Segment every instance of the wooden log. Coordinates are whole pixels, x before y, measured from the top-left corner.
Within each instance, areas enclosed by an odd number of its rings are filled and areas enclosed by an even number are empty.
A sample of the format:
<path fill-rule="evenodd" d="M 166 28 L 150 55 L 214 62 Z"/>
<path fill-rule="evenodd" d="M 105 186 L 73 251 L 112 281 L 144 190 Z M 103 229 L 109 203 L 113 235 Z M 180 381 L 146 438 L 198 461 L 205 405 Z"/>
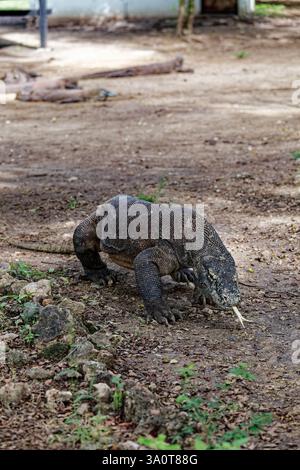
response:
<path fill-rule="evenodd" d="M 96 98 L 103 101 L 103 97 L 101 95 L 101 91 L 98 86 L 97 88 L 87 90 L 79 89 L 57 89 L 37 88 L 30 90 L 22 90 L 18 93 L 16 97 L 18 101 L 33 102 L 48 102 L 65 104 L 70 103 L 76 103 L 85 101 L 89 99 Z"/>
<path fill-rule="evenodd" d="M 129 67 L 112 70 L 102 71 L 92 73 L 83 75 L 76 78 L 83 80 L 87 79 L 106 78 L 112 78 L 129 77 L 151 75 L 168 74 L 174 72 L 191 72 L 191 68 L 187 70 L 183 69 L 183 65 L 184 59 L 180 56 L 178 56 L 174 59 L 169 61 Z"/>
<path fill-rule="evenodd" d="M 35 81 L 31 81 L 23 83 L 6 84 L 6 94 L 15 93 L 29 93 L 32 91 L 42 89 L 42 90 L 49 89 L 47 90 L 70 89 L 79 89 L 77 81 L 70 79 L 59 78 L 55 79 L 39 79 Z"/>

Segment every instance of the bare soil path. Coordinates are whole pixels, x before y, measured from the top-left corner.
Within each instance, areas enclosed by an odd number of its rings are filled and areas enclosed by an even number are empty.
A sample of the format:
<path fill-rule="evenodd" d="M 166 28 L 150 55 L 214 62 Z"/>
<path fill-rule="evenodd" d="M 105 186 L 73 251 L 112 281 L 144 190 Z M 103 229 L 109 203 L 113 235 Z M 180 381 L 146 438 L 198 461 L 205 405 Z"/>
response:
<path fill-rule="evenodd" d="M 178 53 L 184 54 L 186 65 L 195 69 L 194 75 L 177 74 L 98 81 L 99 86 L 118 92 L 118 98 L 105 103 L 91 102 L 70 105 L 40 104 L 13 102 L 0 107 L 0 153 L 1 261 L 23 260 L 43 270 L 56 267 L 66 270 L 71 280 L 60 293 L 75 300 L 89 299 L 89 319 L 123 336 L 113 370 L 154 390 L 165 407 L 174 406 L 179 367 L 194 362 L 197 371 L 199 395 L 208 397 L 216 384 L 223 382 L 229 368 L 243 361 L 258 378 L 235 400 L 243 402 L 244 411 L 273 412 L 273 423 L 264 433 L 251 439 L 250 448 L 299 448 L 300 436 L 299 365 L 291 363 L 293 340 L 300 340 L 299 315 L 299 236 L 300 230 L 299 195 L 299 164 L 290 154 L 300 148 L 300 107 L 291 105 L 292 82 L 300 78 L 299 51 L 300 43 L 299 26 L 289 20 L 274 22 L 229 27 L 204 28 L 190 43 L 174 39 L 170 34 L 102 35 L 95 32 L 51 32 L 54 50 L 39 59 L 32 53 L 16 50 L 0 52 L 1 70 L 9 70 L 13 63 L 33 68 L 46 75 L 66 75 L 108 66 L 117 67 L 171 58 Z M 155 190 L 162 176 L 168 180 L 161 200 L 194 203 L 205 202 L 207 214 L 236 258 L 241 283 L 243 315 L 256 321 L 243 332 L 231 314 L 213 312 L 206 315 L 192 307 L 190 289 L 165 283 L 170 302 L 185 309 L 185 319 L 169 329 L 153 324 L 145 325 L 138 315 L 141 310 L 141 301 L 137 294 L 132 273 L 124 273 L 124 281 L 111 288 L 99 290 L 87 283 L 78 283 L 74 277 L 79 266 L 75 258 L 16 250 L 8 245 L 6 238 L 35 233 L 38 239 L 55 240 L 68 232 L 99 203 L 118 193 L 149 194 Z M 65 417 L 52 415 L 45 406 L 45 387 L 51 387 L 51 380 L 48 384 L 34 383 L 33 397 L 16 412 L 5 410 L 0 417 L 0 448 L 35 448 L 66 447 L 65 443 L 53 443 L 49 438 Z M 16 373 L 18 380 L 24 380 L 24 370 L 12 371 L 3 366 L 0 370 L 2 384 Z M 132 429 L 121 427 L 122 439 L 135 440 Z"/>

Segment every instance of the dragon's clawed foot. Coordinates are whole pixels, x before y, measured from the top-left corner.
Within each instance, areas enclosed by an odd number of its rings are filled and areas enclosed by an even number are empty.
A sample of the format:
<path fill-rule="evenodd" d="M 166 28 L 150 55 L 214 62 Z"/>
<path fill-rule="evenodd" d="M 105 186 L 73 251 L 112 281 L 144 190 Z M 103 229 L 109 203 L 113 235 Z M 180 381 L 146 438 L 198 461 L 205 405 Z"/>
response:
<path fill-rule="evenodd" d="M 203 308 L 205 308 L 207 304 L 211 304 L 212 303 L 210 299 L 204 295 L 202 290 L 200 288 L 196 287 L 194 291 L 192 303 L 193 306 L 197 306 Z"/>
<path fill-rule="evenodd" d="M 192 271 L 188 268 L 181 268 L 181 269 L 172 274 L 172 278 L 177 282 L 180 283 L 184 283 L 188 284 L 191 283 L 195 283 L 195 275 L 193 271 Z"/>
<path fill-rule="evenodd" d="M 115 284 L 117 280 L 117 273 L 114 272 L 110 270 L 106 267 L 98 269 L 86 269 L 83 278 L 91 281 L 100 285 L 100 286 L 104 286 L 108 285 L 109 286 Z"/>
<path fill-rule="evenodd" d="M 160 324 L 163 324 L 167 326 L 174 323 L 179 319 L 182 319 L 182 315 L 181 312 L 177 311 L 172 312 L 169 306 L 162 300 L 156 300 L 145 303 L 145 312 L 146 322 L 150 322 L 153 320 Z"/>

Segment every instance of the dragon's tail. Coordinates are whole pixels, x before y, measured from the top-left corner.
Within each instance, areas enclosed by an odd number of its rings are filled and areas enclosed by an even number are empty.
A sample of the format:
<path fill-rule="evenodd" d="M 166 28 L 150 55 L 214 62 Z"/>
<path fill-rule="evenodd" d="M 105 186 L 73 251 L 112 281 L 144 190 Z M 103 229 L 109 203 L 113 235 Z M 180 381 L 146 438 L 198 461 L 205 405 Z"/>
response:
<path fill-rule="evenodd" d="M 12 246 L 23 249 L 32 251 L 49 253 L 62 254 L 74 254 L 74 249 L 73 245 L 72 240 L 66 240 L 59 244 L 53 243 L 43 243 L 31 241 L 24 241 L 10 240 L 9 243 Z"/>

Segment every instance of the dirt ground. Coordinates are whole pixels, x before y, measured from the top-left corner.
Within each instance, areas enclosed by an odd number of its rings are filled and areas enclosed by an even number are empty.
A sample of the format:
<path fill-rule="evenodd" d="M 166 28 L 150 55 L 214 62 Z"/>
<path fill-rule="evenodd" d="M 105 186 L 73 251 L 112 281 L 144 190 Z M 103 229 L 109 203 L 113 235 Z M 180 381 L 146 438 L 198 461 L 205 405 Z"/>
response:
<path fill-rule="evenodd" d="M 272 412 L 273 423 L 259 434 L 251 437 L 246 448 L 300 448 L 299 364 L 292 363 L 293 341 L 300 340 L 299 315 L 299 238 L 300 226 L 299 203 L 299 161 L 292 159 L 292 152 L 300 149 L 300 107 L 292 104 L 292 82 L 300 78 L 299 51 L 300 43 L 299 22 L 279 19 L 252 25 L 243 23 L 202 27 L 190 42 L 174 38 L 171 32 L 108 34 L 91 31 L 51 30 L 50 35 L 51 50 L 44 52 L 14 46 L 0 50 L 1 73 L 16 66 L 33 69 L 47 76 L 76 74 L 80 72 L 169 59 L 180 53 L 195 73 L 95 81 L 100 86 L 116 92 L 118 96 L 104 103 L 93 101 L 69 105 L 12 102 L 0 107 L 0 153 L 1 261 L 10 262 L 20 260 L 46 271 L 50 268 L 62 270 L 69 283 L 57 279 L 55 295 L 86 302 L 86 317 L 97 328 L 107 329 L 122 337 L 112 369 L 125 380 L 130 379 L 153 390 L 162 409 L 175 409 L 175 398 L 180 386 L 177 369 L 191 363 L 195 364 L 197 395 L 208 397 L 232 367 L 244 362 L 256 377 L 254 381 L 236 384 L 236 393 L 231 391 L 234 401 L 241 403 L 243 412 Z M 160 200 L 178 202 L 204 202 L 207 215 L 236 259 L 241 284 L 242 302 L 240 308 L 244 316 L 254 321 L 243 330 L 231 313 L 211 311 L 207 313 L 191 306 L 192 289 L 165 280 L 165 288 L 170 304 L 184 309 L 184 319 L 167 329 L 155 324 L 146 325 L 139 315 L 142 311 L 141 300 L 137 294 L 133 273 L 120 270 L 123 280 L 111 288 L 100 289 L 90 283 L 78 281 L 79 264 L 75 257 L 26 251 L 10 247 L 6 238 L 22 238 L 31 233 L 38 240 L 59 240 L 100 203 L 117 193 L 138 194 L 153 194 L 163 176 L 167 182 Z M 65 448 L 71 445 L 51 438 L 71 410 L 50 414 L 45 402 L 45 389 L 53 387 L 51 379 L 45 382 L 32 382 L 32 397 L 16 409 L 4 408 L 0 417 L 0 448 Z M 111 425 L 119 437 L 119 442 L 136 440 L 137 430 L 125 420 L 111 419 Z M 34 347 L 26 347 L 18 337 L 13 347 L 28 351 L 32 364 L 60 370 L 60 365 L 49 364 L 39 357 Z M 4 366 L 0 370 L 2 385 L 10 380 L 27 381 L 24 367 L 17 370 Z M 35 33 L 7 31 L 0 31 L 4 38 L 35 42 Z M 17 330 L 13 327 L 1 333 Z"/>

